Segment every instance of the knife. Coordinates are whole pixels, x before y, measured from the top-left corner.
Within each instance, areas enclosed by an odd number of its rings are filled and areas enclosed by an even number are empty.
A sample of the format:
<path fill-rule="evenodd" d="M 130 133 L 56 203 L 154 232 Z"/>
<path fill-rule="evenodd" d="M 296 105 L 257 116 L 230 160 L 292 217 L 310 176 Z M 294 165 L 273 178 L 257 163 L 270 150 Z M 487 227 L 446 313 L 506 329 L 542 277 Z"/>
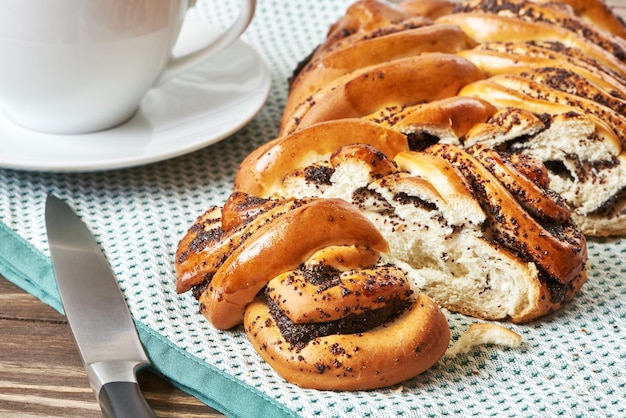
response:
<path fill-rule="evenodd" d="M 66 203 L 52 194 L 46 199 L 45 220 L 52 262 L 63 307 L 92 387 L 105 417 L 156 417 L 140 391 L 136 376 L 137 370 L 150 364 L 140 341 L 127 305 L 113 273 L 102 251 L 87 227 Z"/>

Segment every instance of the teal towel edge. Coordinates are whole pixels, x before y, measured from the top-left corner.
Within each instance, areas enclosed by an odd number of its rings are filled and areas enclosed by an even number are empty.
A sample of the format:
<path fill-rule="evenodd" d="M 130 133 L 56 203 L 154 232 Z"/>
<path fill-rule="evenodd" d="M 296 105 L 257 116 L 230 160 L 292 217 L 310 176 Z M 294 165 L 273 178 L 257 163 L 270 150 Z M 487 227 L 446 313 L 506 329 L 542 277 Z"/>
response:
<path fill-rule="evenodd" d="M 175 386 L 213 408 L 231 417 L 254 417 L 258 416 L 289 417 L 297 416 L 294 412 L 261 393 L 212 367 L 198 358 L 177 347 L 149 327 L 136 321 L 137 329 L 145 349 L 156 371 L 174 384 Z M 61 313 L 63 312 L 51 261 L 5 224 L 0 222 L 0 274 L 14 284 Z"/>
<path fill-rule="evenodd" d="M 55 309 L 59 312 L 63 312 L 50 259 L 46 257 L 33 247 L 29 243 L 3 223 L 0 223 L 0 273 L 11 282 Z"/>

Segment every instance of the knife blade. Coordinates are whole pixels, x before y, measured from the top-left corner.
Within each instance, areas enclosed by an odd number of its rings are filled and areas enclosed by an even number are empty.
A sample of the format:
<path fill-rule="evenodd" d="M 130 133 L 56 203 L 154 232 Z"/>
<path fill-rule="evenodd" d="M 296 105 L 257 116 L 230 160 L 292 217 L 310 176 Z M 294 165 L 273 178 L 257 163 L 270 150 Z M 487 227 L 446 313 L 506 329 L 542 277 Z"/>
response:
<path fill-rule="evenodd" d="M 104 417 L 155 417 L 140 389 L 135 374 L 140 368 L 149 366 L 150 362 L 142 346 L 129 310 L 114 274 L 100 247 L 87 227 L 70 207 L 62 200 L 51 194 L 47 197 L 45 209 L 45 221 L 51 258 L 63 307 L 91 385 Z"/>

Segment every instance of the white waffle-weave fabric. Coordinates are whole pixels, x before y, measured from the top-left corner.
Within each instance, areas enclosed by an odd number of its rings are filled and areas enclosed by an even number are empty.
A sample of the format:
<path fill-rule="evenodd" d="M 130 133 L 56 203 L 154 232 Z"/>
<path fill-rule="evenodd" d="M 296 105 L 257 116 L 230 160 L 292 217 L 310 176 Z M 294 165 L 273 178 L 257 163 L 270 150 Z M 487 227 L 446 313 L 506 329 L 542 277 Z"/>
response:
<path fill-rule="evenodd" d="M 177 385 L 229 416 L 308 416 L 331 417 L 425 416 L 626 416 L 626 241 L 622 239 L 593 241 L 589 245 L 589 280 L 574 301 L 553 315 L 526 325 L 504 324 L 523 336 L 523 346 L 513 349 L 482 345 L 454 358 L 444 358 L 426 373 L 390 389 L 358 392 L 332 392 L 304 390 L 285 382 L 258 356 L 240 329 L 220 333 L 203 319 L 191 294 L 176 295 L 173 258 L 177 243 L 199 214 L 212 205 L 222 204 L 231 191 L 233 177 L 239 163 L 251 150 L 274 137 L 287 93 L 287 79 L 296 64 L 323 40 L 330 24 L 344 13 L 350 1 L 259 0 L 255 20 L 242 38 L 262 55 L 272 73 L 272 87 L 268 102 L 250 124 L 228 139 L 186 156 L 142 167 L 98 173 L 41 173 L 0 170 L 0 273 L 56 308 L 61 310 L 50 263 L 43 218 L 43 204 L 50 191 L 69 202 L 95 233 L 111 263 L 138 326 L 141 337 L 155 367 Z M 231 21 L 238 12 L 237 1 L 199 1 L 194 13 L 218 25 Z M 453 341 L 474 319 L 446 312 L 452 329 Z"/>

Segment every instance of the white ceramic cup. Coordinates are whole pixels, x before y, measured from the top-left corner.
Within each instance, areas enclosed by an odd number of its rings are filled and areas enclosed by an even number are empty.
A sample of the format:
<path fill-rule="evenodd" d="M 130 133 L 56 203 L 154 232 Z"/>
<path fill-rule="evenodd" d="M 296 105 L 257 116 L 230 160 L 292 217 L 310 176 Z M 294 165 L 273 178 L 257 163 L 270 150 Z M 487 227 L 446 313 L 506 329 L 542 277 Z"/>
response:
<path fill-rule="evenodd" d="M 240 14 L 229 28 L 203 49 L 184 56 L 173 59 L 171 54 L 189 7 L 193 6 L 194 0 L 0 0 L 0 105 L 12 121 L 26 128 L 49 133 L 72 134 L 93 132 L 116 126 L 131 117 L 148 90 L 203 61 L 239 38 L 252 20 L 256 4 L 256 0 L 241 0 Z"/>

